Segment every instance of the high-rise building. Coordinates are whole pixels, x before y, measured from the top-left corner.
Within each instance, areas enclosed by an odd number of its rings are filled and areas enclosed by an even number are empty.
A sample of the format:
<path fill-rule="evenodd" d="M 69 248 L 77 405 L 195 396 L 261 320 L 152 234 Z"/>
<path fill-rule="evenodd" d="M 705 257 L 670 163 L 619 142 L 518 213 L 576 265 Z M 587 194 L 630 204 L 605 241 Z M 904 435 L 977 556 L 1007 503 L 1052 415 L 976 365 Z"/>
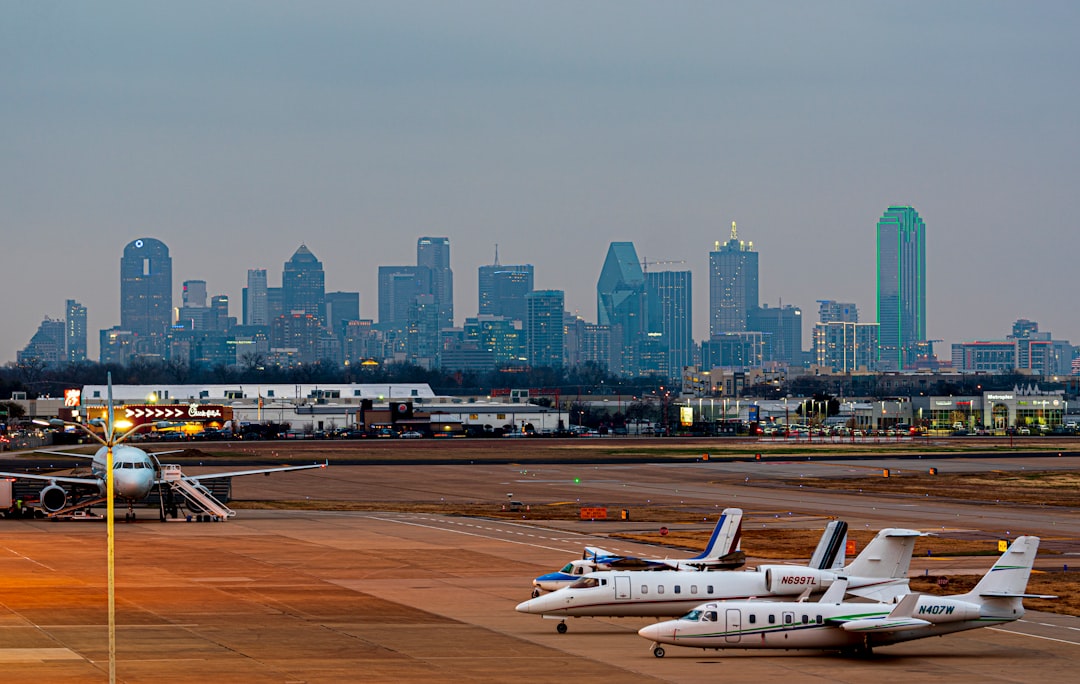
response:
<path fill-rule="evenodd" d="M 380 266 L 378 273 L 378 322 L 381 327 L 404 326 L 409 319 L 409 313 L 418 295 L 431 294 L 432 270 L 425 266 Z"/>
<path fill-rule="evenodd" d="M 716 241 L 714 249 L 710 254 L 710 337 L 726 333 L 747 331 L 748 318 L 750 311 L 758 306 L 759 300 L 758 267 L 758 255 L 753 249 L 753 243 L 739 240 L 737 236 L 736 223 L 732 222 L 731 236 L 725 244 Z"/>
<path fill-rule="evenodd" d="M 490 265 L 480 266 L 478 270 L 478 314 L 500 316 L 524 321 L 525 315 L 524 295 L 533 290 L 534 284 L 534 268 L 531 264 L 503 265 L 499 264 L 497 245 L 494 262 Z"/>
<path fill-rule="evenodd" d="M 802 335 L 802 313 L 800 308 L 789 305 L 774 307 L 763 305 L 750 308 L 747 327 L 749 331 L 755 331 L 764 333 L 765 348 L 764 353 L 765 360 L 788 364 L 790 366 L 803 366 Z"/>
<path fill-rule="evenodd" d="M 360 320 L 359 292 L 333 292 L 326 294 L 326 306 L 327 328 L 335 335 L 341 336 L 343 327 L 346 322 Z"/>
<path fill-rule="evenodd" d="M 818 323 L 845 322 L 858 323 L 858 309 L 855 303 L 841 302 L 830 300 L 818 300 L 819 306 Z"/>
<path fill-rule="evenodd" d="M 237 322 L 235 318 L 229 315 L 229 296 L 222 294 L 211 296 L 210 307 L 210 312 L 207 322 L 207 328 L 221 332 L 228 332 Z"/>
<path fill-rule="evenodd" d="M 163 242 L 153 238 L 141 238 L 130 242 L 124 249 L 120 264 L 121 318 L 120 328 L 140 338 L 162 338 L 172 323 L 172 264 L 168 248 Z"/>
<path fill-rule="evenodd" d="M 847 373 L 861 371 L 873 371 L 877 362 L 878 348 L 878 323 L 859 323 L 855 321 L 834 320 L 827 322 L 818 322 L 814 328 L 814 363 L 818 366 L 837 372 Z"/>
<path fill-rule="evenodd" d="M 66 303 L 66 314 L 65 318 L 66 332 L 66 353 L 67 361 L 71 363 L 81 362 L 87 360 L 87 308 L 76 301 L 69 299 Z"/>
<path fill-rule="evenodd" d="M 202 280 L 188 280 L 183 282 L 182 287 L 182 306 L 187 307 L 206 307 L 207 297 L 207 292 L 206 281 Z"/>
<path fill-rule="evenodd" d="M 560 290 L 537 290 L 526 295 L 527 304 L 526 331 L 526 354 L 529 364 L 535 368 L 545 367 L 558 368 L 563 367 L 564 357 L 564 292 Z"/>
<path fill-rule="evenodd" d="M 692 280 L 690 271 L 662 271 L 646 273 L 647 313 L 649 335 L 660 334 L 659 341 L 667 357 L 666 365 L 668 377 L 680 377 L 683 367 L 692 365 L 694 353 L 694 343 L 692 335 Z"/>
<path fill-rule="evenodd" d="M 877 223 L 877 318 L 879 325 L 879 356 L 878 369 L 883 370 L 900 370 L 915 363 L 919 343 L 926 340 L 926 284 L 925 223 L 911 206 L 890 206 Z"/>
<path fill-rule="evenodd" d="M 325 276 L 321 262 L 315 256 L 303 243 L 284 266 L 282 282 L 284 314 L 289 315 L 298 312 L 309 314 L 315 317 L 320 325 L 326 325 L 325 306 Z"/>
<path fill-rule="evenodd" d="M 247 287 L 245 291 L 243 318 L 245 325 L 259 325 L 264 326 L 269 324 L 268 293 L 267 273 L 266 269 L 249 269 L 247 273 Z"/>
<path fill-rule="evenodd" d="M 440 328 L 449 328 L 454 326 L 453 273 L 450 264 L 450 250 L 449 239 L 445 237 L 420 237 L 417 243 L 417 266 L 426 267 L 431 271 L 431 293 L 435 298 Z"/>
<path fill-rule="evenodd" d="M 534 270 L 532 265 L 495 265 L 479 266 L 478 273 L 479 314 L 499 316 L 520 320 L 525 319 L 525 295 L 532 291 L 534 286 Z"/>
<path fill-rule="evenodd" d="M 55 367 L 66 361 L 66 326 L 65 321 L 51 319 L 46 316 L 26 347 L 22 350 L 17 352 L 17 363 L 21 365 L 32 362 L 43 364 L 44 366 Z"/>
<path fill-rule="evenodd" d="M 637 348 L 647 330 L 645 278 L 633 242 L 611 242 L 597 284 L 597 325 L 610 327 L 621 347 L 619 359 L 612 359 L 611 372 L 618 374 L 636 375 L 638 371 L 636 360 Z"/>

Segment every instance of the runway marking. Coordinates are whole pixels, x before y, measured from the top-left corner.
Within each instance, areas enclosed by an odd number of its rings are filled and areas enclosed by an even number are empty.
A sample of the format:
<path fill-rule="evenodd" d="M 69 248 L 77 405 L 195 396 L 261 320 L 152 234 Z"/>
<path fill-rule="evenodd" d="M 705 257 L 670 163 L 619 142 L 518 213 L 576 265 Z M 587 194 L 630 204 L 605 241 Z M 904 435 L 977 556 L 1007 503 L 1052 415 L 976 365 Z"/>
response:
<path fill-rule="evenodd" d="M 66 648 L 5 648 L 0 650 L 0 662 L 23 662 L 32 661 L 41 662 L 49 660 L 85 660 L 82 656 Z"/>
<path fill-rule="evenodd" d="M 478 537 L 507 543 L 523 545 L 566 553 L 574 553 L 569 550 L 527 542 L 500 538 L 487 535 L 449 529 L 440 526 L 421 524 L 421 523 L 370 516 L 373 519 L 381 521 L 412 526 Z"/>
<path fill-rule="evenodd" d="M 1018 623 L 1032 624 L 1049 627 L 1060 629 L 1065 629 L 1077 631 L 1080 631 L 1080 627 L 1073 627 L 1065 625 L 1057 625 L 1052 623 L 1034 622 L 1026 620 L 1017 620 Z"/>
<path fill-rule="evenodd" d="M 1080 646 L 1080 642 L 1072 641 L 1050 637 L 1032 634 L 1000 628 L 990 627 L 986 629 L 1004 633 L 1028 637 L 1073 645 Z"/>
<path fill-rule="evenodd" d="M 55 571 L 55 569 L 16 551 L 15 550 L 5 546 L 4 548 L 17 558 L 28 561 L 48 570 Z"/>

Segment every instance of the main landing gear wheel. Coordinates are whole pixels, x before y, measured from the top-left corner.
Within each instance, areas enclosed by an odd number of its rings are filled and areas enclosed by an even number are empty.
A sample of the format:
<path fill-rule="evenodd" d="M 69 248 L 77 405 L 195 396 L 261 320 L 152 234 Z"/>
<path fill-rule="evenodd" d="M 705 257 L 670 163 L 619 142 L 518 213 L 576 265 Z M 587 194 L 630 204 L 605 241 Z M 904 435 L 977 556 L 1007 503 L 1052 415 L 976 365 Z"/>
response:
<path fill-rule="evenodd" d="M 665 649 L 660 646 L 656 646 L 653 650 L 653 655 L 657 658 L 663 658 L 665 655 Z"/>
<path fill-rule="evenodd" d="M 557 632 L 560 634 L 565 634 L 568 628 L 565 622 L 560 622 L 556 627 Z"/>

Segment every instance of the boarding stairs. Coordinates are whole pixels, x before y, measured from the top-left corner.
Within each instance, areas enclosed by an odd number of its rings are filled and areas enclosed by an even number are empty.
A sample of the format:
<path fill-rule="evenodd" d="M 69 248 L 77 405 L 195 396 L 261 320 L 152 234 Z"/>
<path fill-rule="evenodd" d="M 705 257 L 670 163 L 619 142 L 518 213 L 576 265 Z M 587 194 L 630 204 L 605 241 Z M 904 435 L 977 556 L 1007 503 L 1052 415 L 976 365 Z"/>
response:
<path fill-rule="evenodd" d="M 207 488 L 196 481 L 185 478 L 179 464 L 161 464 L 161 470 L 162 480 L 183 497 L 190 508 L 210 514 L 224 520 L 234 517 L 237 513 L 230 509 L 213 496 Z"/>

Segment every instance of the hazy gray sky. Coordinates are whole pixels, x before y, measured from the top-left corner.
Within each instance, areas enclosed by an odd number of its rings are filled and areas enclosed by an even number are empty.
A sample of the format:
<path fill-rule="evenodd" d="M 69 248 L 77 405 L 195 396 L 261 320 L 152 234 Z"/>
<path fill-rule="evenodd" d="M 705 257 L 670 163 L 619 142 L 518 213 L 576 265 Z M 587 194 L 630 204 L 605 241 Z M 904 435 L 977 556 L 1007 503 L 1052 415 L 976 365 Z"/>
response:
<path fill-rule="evenodd" d="M 1080 244 L 1073 222 L 1080 164 L 1080 4 L 1073 2 L 495 2 L 15 2 L 0 2 L 0 224 L 4 247 L 0 362 L 12 361 L 46 314 L 62 318 L 65 298 L 76 298 L 89 308 L 90 352 L 96 360 L 98 330 L 119 324 L 119 261 L 124 244 L 138 237 L 157 237 L 171 247 L 176 298 L 184 279 L 205 279 L 211 294 L 228 293 L 237 317 L 247 268 L 264 267 L 278 286 L 283 264 L 302 241 L 325 263 L 327 290 L 360 290 L 362 315 L 376 317 L 378 264 L 414 264 L 416 239 L 424 234 L 451 238 L 457 323 L 476 312 L 476 268 L 491 263 L 496 242 L 502 263 L 534 263 L 537 288 L 565 289 L 567 308 L 595 321 L 595 286 L 609 241 L 633 240 L 642 259 L 684 261 L 693 272 L 695 336 L 707 335 L 708 252 L 738 220 L 739 234 L 759 250 L 762 301 L 797 304 L 812 323 L 819 299 L 855 301 L 863 321 L 875 320 L 875 221 L 890 203 L 912 204 L 927 223 L 929 336 L 946 341 L 937 352 L 947 360 L 951 341 L 1003 338 L 1016 318 L 1031 318 L 1058 337 L 1080 345 L 1073 266 Z"/>

